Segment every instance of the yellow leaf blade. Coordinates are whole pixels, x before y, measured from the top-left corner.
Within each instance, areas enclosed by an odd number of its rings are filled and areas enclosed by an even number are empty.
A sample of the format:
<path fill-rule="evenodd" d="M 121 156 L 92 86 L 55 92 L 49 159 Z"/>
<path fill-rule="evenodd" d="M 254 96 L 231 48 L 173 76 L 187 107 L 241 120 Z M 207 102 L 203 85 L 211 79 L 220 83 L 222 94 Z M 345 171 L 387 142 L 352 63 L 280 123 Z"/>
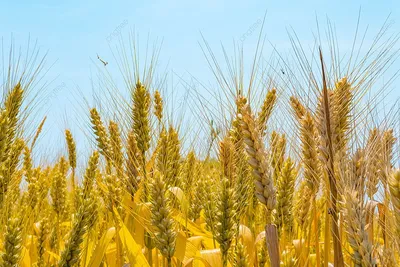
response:
<path fill-rule="evenodd" d="M 102 237 L 98 244 L 97 245 L 92 257 L 91 258 L 89 264 L 86 266 L 93 267 L 99 267 L 109 244 L 114 237 L 116 233 L 116 231 L 115 227 L 110 227 L 107 231 Z"/>

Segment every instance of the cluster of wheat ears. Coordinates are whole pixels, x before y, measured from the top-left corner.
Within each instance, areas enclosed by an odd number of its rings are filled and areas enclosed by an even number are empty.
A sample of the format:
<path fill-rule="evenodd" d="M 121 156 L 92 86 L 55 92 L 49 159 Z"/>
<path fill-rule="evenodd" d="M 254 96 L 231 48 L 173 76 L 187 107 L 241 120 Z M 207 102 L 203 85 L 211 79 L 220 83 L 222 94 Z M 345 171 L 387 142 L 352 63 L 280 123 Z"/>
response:
<path fill-rule="evenodd" d="M 35 164 L 33 153 L 45 121 L 41 122 L 31 139 L 24 134 L 24 124 L 30 110 L 23 105 L 27 92 L 35 72 L 22 73 L 20 78 L 10 72 L 6 77 L 0 111 L 0 266 L 278 266 L 398 266 L 400 261 L 400 172 L 395 167 L 397 142 L 394 119 L 385 114 L 381 123 L 372 124 L 364 114 L 373 114 L 372 102 L 361 101 L 377 78 L 395 56 L 387 52 L 391 42 L 369 51 L 359 64 L 343 73 L 337 70 L 340 60 L 332 60 L 331 65 L 325 62 L 321 50 L 317 51 L 318 71 L 310 72 L 311 60 L 301 59 L 299 66 L 305 70 L 308 86 L 283 92 L 284 86 L 262 87 L 263 102 L 257 106 L 244 86 L 241 72 L 232 72 L 235 87 L 232 91 L 230 117 L 225 117 L 227 126 L 218 130 L 212 125 L 207 155 L 200 156 L 194 146 L 183 145 L 181 131 L 165 114 L 165 100 L 148 79 L 139 79 L 136 74 L 129 89 L 131 100 L 124 102 L 126 119 L 107 119 L 97 107 L 88 110 L 94 147 L 84 170 L 78 171 L 76 142 L 73 132 L 65 130 L 66 152 L 53 164 Z M 284 120 L 280 116 L 290 117 L 294 126 L 290 130 L 272 129 L 271 119 Z M 283 84 L 295 87 L 295 78 Z M 374 59 L 366 63 L 373 54 Z"/>

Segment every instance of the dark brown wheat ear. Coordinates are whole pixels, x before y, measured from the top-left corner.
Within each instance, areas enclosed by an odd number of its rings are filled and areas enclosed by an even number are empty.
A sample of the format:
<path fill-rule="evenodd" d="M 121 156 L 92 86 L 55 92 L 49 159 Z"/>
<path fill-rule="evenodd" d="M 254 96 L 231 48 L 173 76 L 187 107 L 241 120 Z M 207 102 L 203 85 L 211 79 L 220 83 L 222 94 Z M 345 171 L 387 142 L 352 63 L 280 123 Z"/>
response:
<path fill-rule="evenodd" d="M 322 73 L 322 78 L 323 86 L 322 90 L 324 123 L 320 126 L 325 128 L 324 129 L 325 136 L 322 136 L 322 138 L 325 142 L 325 156 L 327 159 L 327 163 L 326 170 L 328 174 L 329 184 L 330 208 L 330 212 L 332 220 L 331 228 L 332 233 L 334 252 L 334 265 L 340 267 L 344 267 L 344 261 L 342 248 L 341 239 L 339 228 L 338 212 L 339 212 L 337 203 L 338 197 L 338 189 L 337 184 L 338 180 L 335 176 L 334 155 L 333 147 L 331 123 L 331 113 L 329 99 L 329 95 L 327 86 L 325 70 L 322 51 L 320 47 L 319 51 Z"/>

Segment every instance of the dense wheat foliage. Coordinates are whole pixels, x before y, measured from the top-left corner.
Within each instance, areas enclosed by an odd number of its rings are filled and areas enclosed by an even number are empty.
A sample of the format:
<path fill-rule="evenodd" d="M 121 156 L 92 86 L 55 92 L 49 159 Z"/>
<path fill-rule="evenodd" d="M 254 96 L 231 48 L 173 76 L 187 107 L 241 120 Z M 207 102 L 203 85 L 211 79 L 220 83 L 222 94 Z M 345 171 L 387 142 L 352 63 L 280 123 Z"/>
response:
<path fill-rule="evenodd" d="M 231 70 L 231 77 L 225 76 L 211 54 L 213 70 L 229 103 L 220 102 L 221 115 L 211 122 L 200 115 L 197 122 L 210 133 L 204 146 L 186 143 L 184 129 L 167 108 L 171 103 L 152 82 L 153 64 L 141 75 L 137 67 L 135 73 L 124 73 L 130 99 L 111 101 L 109 108 L 91 107 L 85 114 L 93 148 L 86 162 L 79 162 L 81 140 L 75 140 L 73 131 L 65 128 L 65 150 L 52 165 L 35 160 L 34 146 L 45 126 L 46 117 L 40 120 L 34 134 L 25 135 L 27 112 L 25 97 L 36 72 L 11 73 L 5 81 L 0 106 L 0 266 L 194 266 L 274 266 L 400 266 L 400 170 L 396 169 L 398 142 L 395 116 L 385 114 L 380 123 L 369 123 L 370 115 L 379 113 L 376 103 L 365 98 L 374 83 L 396 56 L 396 51 L 389 52 L 397 37 L 385 41 L 386 45 L 376 45 L 357 63 L 342 64 L 333 45 L 329 54 L 313 51 L 313 58 L 307 58 L 298 45 L 294 46 L 302 76 L 287 71 L 285 77 L 258 85 L 259 102 L 255 101 L 258 60 L 261 56 L 257 53 L 249 85 L 244 84 L 241 66 Z M 202 115 L 209 111 L 200 96 L 196 101 Z M 110 115 L 106 110 L 119 110 Z"/>

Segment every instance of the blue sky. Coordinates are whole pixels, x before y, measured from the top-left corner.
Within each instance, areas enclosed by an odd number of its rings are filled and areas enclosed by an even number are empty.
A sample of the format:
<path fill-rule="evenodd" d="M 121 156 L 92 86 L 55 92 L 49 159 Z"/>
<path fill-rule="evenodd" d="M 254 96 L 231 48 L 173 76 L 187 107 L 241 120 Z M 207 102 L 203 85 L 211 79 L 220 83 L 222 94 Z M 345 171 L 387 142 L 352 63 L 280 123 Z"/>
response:
<path fill-rule="evenodd" d="M 351 43 L 357 21 L 358 13 L 361 6 L 361 26 L 369 26 L 371 32 L 375 34 L 389 14 L 394 23 L 392 30 L 400 32 L 400 5 L 394 1 L 217 1 L 206 0 L 200 1 L 91 1 L 41 1 L 2 1 L 0 9 L 0 34 L 3 38 L 4 48 L 9 46 L 11 34 L 17 46 L 25 46 L 29 35 L 33 41 L 37 39 L 42 51 L 48 51 L 48 65 L 55 63 L 44 78 L 52 82 L 50 88 L 61 88 L 52 100 L 48 121 L 49 130 L 45 139 L 61 140 L 63 129 L 72 126 L 77 118 L 73 117 L 69 106 L 77 90 L 90 97 L 92 76 L 95 80 L 96 67 L 100 63 L 96 58 L 97 53 L 109 63 L 108 68 L 115 68 L 109 46 L 113 47 L 118 43 L 114 33 L 127 37 L 130 30 L 134 29 L 144 42 L 150 33 L 150 40 L 164 39 L 159 60 L 161 66 L 166 66 L 182 77 L 186 77 L 190 74 L 204 81 L 213 79 L 199 44 L 202 33 L 212 48 L 218 50 L 221 43 L 229 48 L 234 40 L 244 39 L 243 44 L 245 51 L 252 51 L 257 41 L 257 33 L 242 37 L 252 26 L 258 33 L 259 27 L 258 21 L 262 19 L 267 9 L 267 15 L 264 33 L 272 44 L 284 50 L 290 50 L 290 44 L 287 32 L 287 27 L 293 27 L 302 42 L 312 43 L 312 31 L 315 27 L 317 15 L 323 27 L 326 16 L 335 24 L 338 34 L 339 45 L 347 46 Z M 400 96 L 400 89 L 391 93 L 395 97 Z M 395 64 L 393 68 L 399 68 L 400 64 Z M 400 86 L 398 80 L 394 85 Z"/>

